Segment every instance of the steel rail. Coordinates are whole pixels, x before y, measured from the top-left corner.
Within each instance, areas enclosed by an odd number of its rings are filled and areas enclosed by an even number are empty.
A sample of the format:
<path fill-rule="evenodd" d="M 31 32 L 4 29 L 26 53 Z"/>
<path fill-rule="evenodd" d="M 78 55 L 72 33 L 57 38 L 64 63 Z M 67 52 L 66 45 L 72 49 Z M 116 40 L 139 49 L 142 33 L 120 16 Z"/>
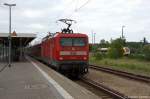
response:
<path fill-rule="evenodd" d="M 131 99 L 127 96 L 126 96 L 123 94 L 117 91 L 107 87 L 108 86 L 102 85 L 104 84 L 99 83 L 87 78 L 83 77 L 80 79 L 87 84 L 96 88 L 102 91 L 103 91 L 111 96 L 113 97 L 111 98 L 118 99 Z"/>
<path fill-rule="evenodd" d="M 146 83 L 150 83 L 150 77 L 136 74 L 126 72 L 112 69 L 104 67 L 93 65 L 89 65 L 89 69 L 90 68 L 102 71 L 106 72 L 120 76 L 125 77 L 136 80 L 141 81 Z"/>

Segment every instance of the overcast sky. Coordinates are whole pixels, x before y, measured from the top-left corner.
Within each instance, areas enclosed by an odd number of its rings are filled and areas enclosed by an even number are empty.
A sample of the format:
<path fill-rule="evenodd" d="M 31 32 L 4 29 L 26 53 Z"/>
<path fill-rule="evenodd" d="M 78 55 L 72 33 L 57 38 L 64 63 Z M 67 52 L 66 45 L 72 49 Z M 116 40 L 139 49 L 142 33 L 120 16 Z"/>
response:
<path fill-rule="evenodd" d="M 15 30 L 18 34 L 19 32 L 30 33 L 37 33 L 39 38 L 44 36 L 46 35 L 48 31 L 51 32 L 61 31 L 59 30 L 66 25 L 61 24 L 60 22 L 56 23 L 57 20 L 61 18 L 69 18 L 73 19 L 77 21 L 77 23 L 72 26 L 75 32 L 80 32 L 89 35 L 91 42 L 91 34 L 92 30 L 96 35 L 96 42 L 99 42 L 101 39 L 110 40 L 111 38 L 114 39 L 121 36 L 121 28 L 123 24 L 125 26 L 124 30 L 124 34 L 127 40 L 130 41 L 139 41 L 143 39 L 145 36 L 150 43 L 150 0 L 0 0 L 0 32 L 8 32 L 8 7 L 4 6 L 3 3 L 16 3 L 17 6 L 12 8 L 12 30 Z"/>

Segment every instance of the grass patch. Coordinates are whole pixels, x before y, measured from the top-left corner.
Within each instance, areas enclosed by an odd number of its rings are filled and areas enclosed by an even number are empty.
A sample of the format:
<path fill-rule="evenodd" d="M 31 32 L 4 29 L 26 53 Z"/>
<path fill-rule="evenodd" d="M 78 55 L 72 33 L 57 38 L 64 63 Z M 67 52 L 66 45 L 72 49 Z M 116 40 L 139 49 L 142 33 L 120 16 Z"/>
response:
<path fill-rule="evenodd" d="M 138 74 L 143 75 L 150 76 L 150 62 L 148 61 L 133 59 L 126 58 L 116 59 L 112 59 L 106 58 L 99 60 L 98 60 L 92 56 L 90 58 L 90 64 L 93 64 L 102 66 L 111 68 L 119 70 L 121 70 L 129 72 Z"/>

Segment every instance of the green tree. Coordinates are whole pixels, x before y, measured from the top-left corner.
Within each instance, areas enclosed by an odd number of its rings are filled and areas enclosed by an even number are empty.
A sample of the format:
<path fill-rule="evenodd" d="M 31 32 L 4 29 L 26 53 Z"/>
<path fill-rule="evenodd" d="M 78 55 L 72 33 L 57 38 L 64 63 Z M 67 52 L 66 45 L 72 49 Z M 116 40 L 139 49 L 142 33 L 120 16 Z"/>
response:
<path fill-rule="evenodd" d="M 100 44 L 99 44 L 101 48 L 105 48 L 109 47 L 109 42 L 104 40 L 103 38 L 101 41 L 100 39 Z"/>
<path fill-rule="evenodd" d="M 150 45 L 145 45 L 143 48 L 143 53 L 146 60 L 150 60 Z"/>
<path fill-rule="evenodd" d="M 148 42 L 145 36 L 143 39 L 143 45 L 149 44 L 148 43 Z"/>
<path fill-rule="evenodd" d="M 142 42 L 127 42 L 126 44 L 130 49 L 131 53 L 136 54 L 141 54 L 143 47 L 143 46 Z"/>
<path fill-rule="evenodd" d="M 104 57 L 103 54 L 101 52 L 95 52 L 94 55 L 95 59 L 98 60 L 104 59 L 102 58 Z"/>
<path fill-rule="evenodd" d="M 120 38 L 115 39 L 117 40 L 112 40 L 110 47 L 108 51 L 108 55 L 110 58 L 114 58 L 115 59 L 119 58 L 123 56 L 123 50 L 124 40 Z"/>

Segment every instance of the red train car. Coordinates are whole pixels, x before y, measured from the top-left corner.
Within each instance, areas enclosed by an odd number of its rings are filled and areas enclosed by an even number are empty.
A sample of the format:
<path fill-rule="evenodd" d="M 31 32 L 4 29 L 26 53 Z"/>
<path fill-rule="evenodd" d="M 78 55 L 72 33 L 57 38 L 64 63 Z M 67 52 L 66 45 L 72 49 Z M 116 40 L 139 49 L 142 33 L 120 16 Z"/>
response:
<path fill-rule="evenodd" d="M 29 54 L 34 56 L 37 57 L 41 57 L 41 44 L 36 44 L 36 45 L 29 47 L 31 48 L 27 50 L 30 50 L 30 53 Z"/>
<path fill-rule="evenodd" d="M 80 75 L 84 74 L 88 72 L 88 68 L 89 62 L 88 64 L 89 56 L 89 49 L 88 36 L 85 34 L 77 33 L 73 33 L 73 30 L 68 28 L 71 26 L 73 20 L 67 19 L 62 19 L 58 21 L 61 21 L 67 24 L 68 26 L 68 27 L 63 29 L 62 32 L 58 32 L 54 34 L 49 35 L 44 38 L 43 39 L 41 44 L 36 45 L 32 47 L 30 47 L 30 55 L 38 57 L 38 59 L 39 59 L 49 64 L 54 67 L 59 71 L 65 71 L 65 73 L 70 74 L 70 73 L 74 75 Z"/>
<path fill-rule="evenodd" d="M 87 72 L 88 71 L 89 49 L 88 40 L 88 36 L 84 34 L 78 34 L 80 33 L 72 34 L 61 33 L 57 33 L 53 36 L 48 36 L 44 38 L 41 44 L 41 56 L 44 61 L 50 64 L 56 68 L 60 71 L 64 71 L 73 73 L 74 72 L 83 74 Z"/>

